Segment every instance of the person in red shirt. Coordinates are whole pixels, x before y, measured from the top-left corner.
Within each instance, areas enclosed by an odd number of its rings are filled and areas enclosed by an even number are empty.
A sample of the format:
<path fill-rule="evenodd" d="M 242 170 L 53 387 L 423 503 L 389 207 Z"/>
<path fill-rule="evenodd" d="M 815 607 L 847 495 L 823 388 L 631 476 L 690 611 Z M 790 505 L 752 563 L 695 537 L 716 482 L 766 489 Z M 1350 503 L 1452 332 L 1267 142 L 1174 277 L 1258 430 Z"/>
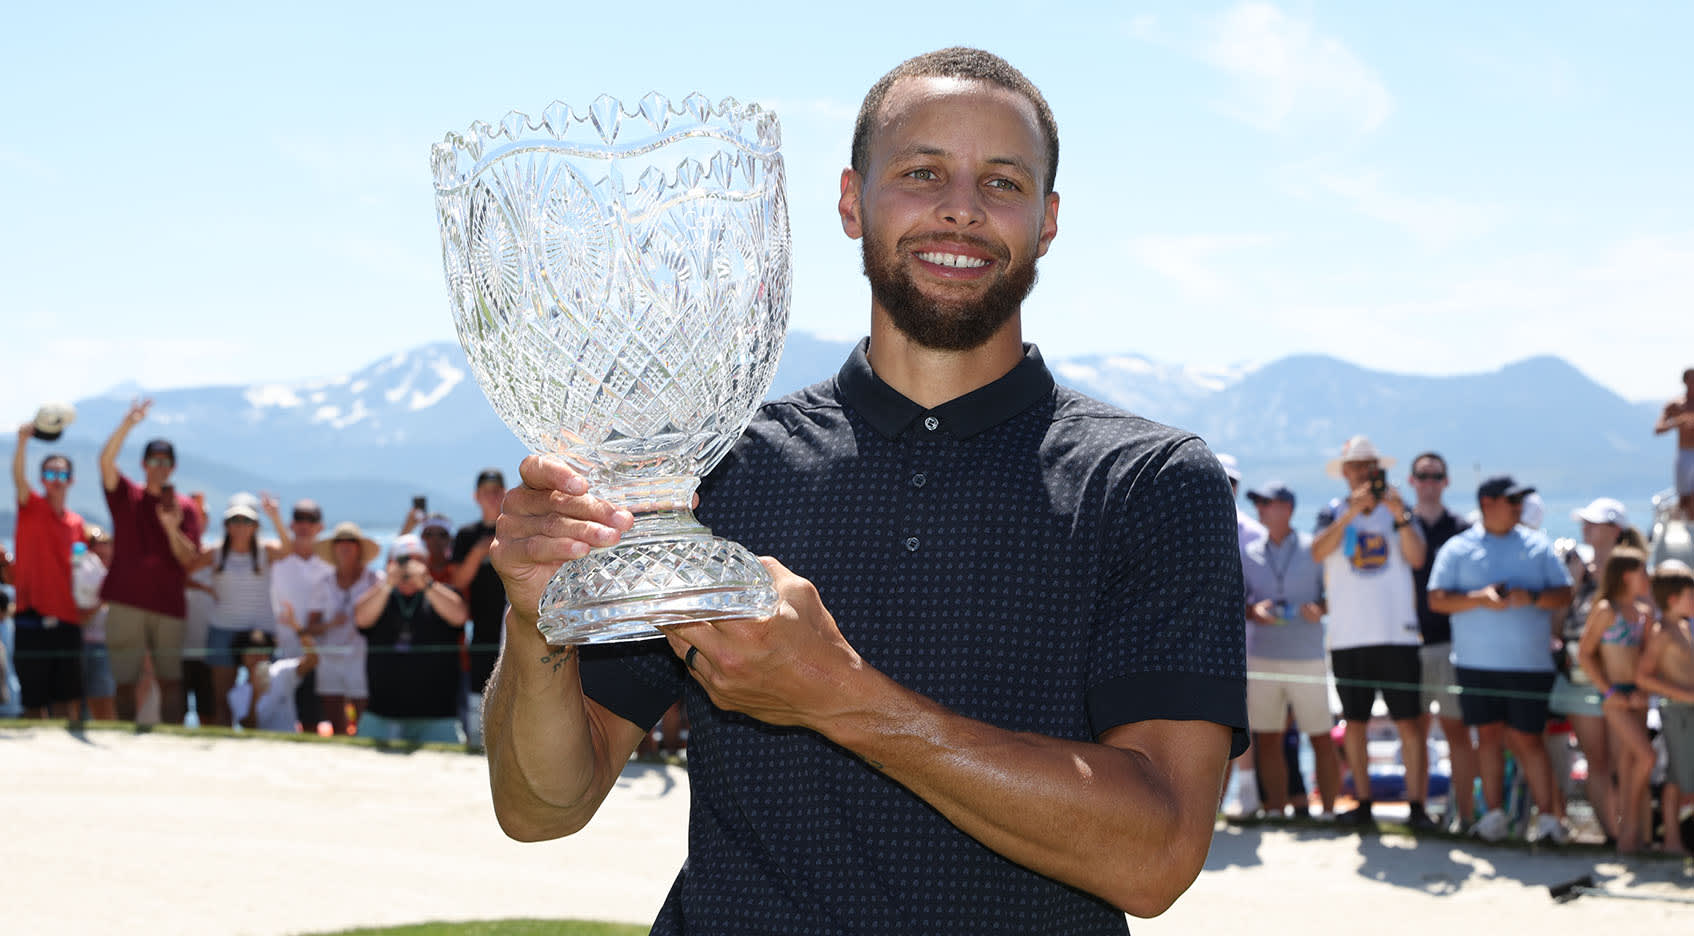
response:
<path fill-rule="evenodd" d="M 83 691 L 81 668 L 81 613 L 72 591 L 72 553 L 75 544 L 84 540 L 82 517 L 66 508 L 66 497 L 72 482 L 72 462 L 63 454 L 50 454 L 41 462 L 41 494 L 32 489 L 27 478 L 25 450 L 35 428 L 31 422 L 20 425 L 12 466 L 18 506 L 15 535 L 17 554 L 13 575 L 17 596 L 17 658 L 15 664 L 20 681 L 24 715 L 36 718 L 74 717 Z"/>
<path fill-rule="evenodd" d="M 143 451 L 144 484 L 138 484 L 121 474 L 116 462 L 128 432 L 146 418 L 152 400 L 135 401 L 102 449 L 99 461 L 108 507 L 112 515 L 113 560 L 100 595 L 108 603 L 107 640 L 110 664 L 117 686 L 117 708 L 119 720 L 134 720 L 136 707 L 135 687 L 140 674 L 143 652 L 150 655 L 161 698 L 161 720 L 168 723 L 183 720 L 182 653 L 186 622 L 186 569 L 199 558 L 203 518 L 188 498 L 177 493 L 169 481 L 177 464 L 173 445 L 164 439 L 149 440 Z"/>

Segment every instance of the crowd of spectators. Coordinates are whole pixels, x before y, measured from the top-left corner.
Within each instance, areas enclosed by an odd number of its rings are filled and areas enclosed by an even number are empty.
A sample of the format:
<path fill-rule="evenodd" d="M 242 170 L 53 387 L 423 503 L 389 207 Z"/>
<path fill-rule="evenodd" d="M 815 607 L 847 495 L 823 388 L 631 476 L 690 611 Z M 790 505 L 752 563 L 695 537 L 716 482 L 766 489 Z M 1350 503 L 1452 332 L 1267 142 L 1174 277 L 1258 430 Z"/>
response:
<path fill-rule="evenodd" d="M 214 527 L 202 494 L 179 494 L 172 483 L 177 454 L 168 439 L 145 443 L 139 479 L 123 473 L 117 458 L 130 431 L 145 421 L 150 403 L 132 405 L 101 451 L 99 466 L 113 530 L 90 525 L 65 503 L 76 476 L 70 457 L 50 453 L 40 462 L 39 491 L 28 476 L 28 446 L 44 434 L 36 422 L 20 425 L 12 465 L 18 505 L 15 557 L 0 563 L 17 601 L 3 613 L 15 638 L 0 656 L 0 705 L 11 703 L 25 717 L 135 721 L 151 699 L 161 720 L 279 731 L 308 730 L 413 742 L 478 742 L 480 697 L 499 647 L 506 605 L 504 590 L 487 557 L 506 481 L 497 469 L 484 470 L 475 478 L 479 520 L 458 528 L 416 501 L 386 553 L 353 522 L 337 523 L 326 537 L 324 511 L 314 500 L 298 500 L 285 521 L 276 497 L 241 493 L 231 496 Z"/>
<path fill-rule="evenodd" d="M 1343 491 L 1319 510 L 1312 535 L 1291 528 L 1296 493 L 1281 481 L 1267 481 L 1245 492 L 1258 516 L 1238 515 L 1244 578 L 1249 721 L 1254 746 L 1238 760 L 1238 811 L 1265 818 L 1312 812 L 1303 776 L 1290 769 L 1299 736 L 1309 737 L 1323 817 L 1355 827 L 1374 826 L 1374 792 L 1383 779 L 1372 774 L 1367 742 L 1373 712 L 1380 703 L 1400 740 L 1396 798 L 1405 800 L 1413 830 L 1444 829 L 1498 842 L 1514 832 L 1507 800 L 1508 756 L 1533 808 L 1520 824 L 1525 839 L 1565 842 L 1573 835 L 1564 792 L 1574 748 L 1586 760 L 1586 798 L 1601 836 L 1625 854 L 1655 847 L 1686 854 L 1681 825 L 1694 797 L 1694 647 L 1689 630 L 1694 604 L 1694 571 L 1675 557 L 1650 565 L 1644 538 L 1619 500 L 1603 497 L 1574 512 L 1586 549 L 1543 533 L 1535 488 L 1504 474 L 1482 480 L 1466 517 L 1449 509 L 1444 499 L 1449 483 L 1446 459 L 1432 450 L 1413 457 L 1405 481 L 1415 498 L 1407 503 L 1388 474 L 1396 461 L 1356 435 L 1326 467 Z M 1656 431 L 1679 433 L 1674 520 L 1694 518 L 1694 370 L 1683 375 L 1688 394 L 1667 406 Z M 1450 769 L 1446 812 L 1438 818 L 1429 811 L 1431 723 L 1439 724 Z M 1343 761 L 1358 805 L 1335 815 L 1338 760 Z M 1334 729 L 1328 695 L 1333 684 L 1343 726 Z M 1233 458 L 1221 457 L 1238 490 L 1243 475 Z M 1653 782 L 1662 747 L 1668 763 L 1661 785 Z M 1657 709 L 1657 746 L 1648 717 Z M 1340 735 L 1342 758 L 1330 741 Z"/>
<path fill-rule="evenodd" d="M 1647 847 L 1654 828 L 1651 781 L 1657 758 L 1647 716 L 1654 700 L 1670 767 L 1658 794 L 1664 850 L 1684 852 L 1678 817 L 1694 803 L 1694 572 L 1672 560 L 1653 568 L 1622 503 L 1603 496 L 1575 513 L 1587 551 L 1553 543 L 1525 513 L 1536 489 L 1504 475 L 1482 481 L 1468 518 L 1447 507 L 1448 463 L 1438 452 L 1422 452 L 1408 463 L 1409 504 L 1387 474 L 1396 462 L 1356 435 L 1326 467 L 1343 491 L 1320 508 L 1312 534 L 1292 528 L 1297 493 L 1271 479 L 1244 492 L 1255 513 L 1239 512 L 1252 748 L 1237 761 L 1242 811 L 1272 818 L 1303 811 L 1361 828 L 1376 822 L 1366 732 L 1379 698 L 1400 741 L 1404 798 L 1413 830 L 1447 829 L 1498 842 L 1512 831 L 1504 793 L 1509 751 L 1536 810 L 1522 832 L 1530 840 L 1568 840 L 1560 749 L 1568 737 L 1587 762 L 1586 798 L 1606 839 L 1626 853 Z M 275 497 L 231 496 L 214 534 L 203 496 L 175 491 L 176 449 L 164 438 L 145 443 L 139 481 L 120 470 L 118 453 L 151 404 L 140 400 L 129 409 L 98 457 L 112 530 L 85 523 L 65 502 L 76 475 L 70 457 L 57 453 L 41 459 L 38 491 L 28 479 L 26 449 L 32 438 L 55 438 L 33 422 L 19 427 L 13 465 L 18 511 L 15 561 L 0 552 L 0 571 L 16 591 L 12 645 L 0 647 L 0 701 L 30 717 L 133 720 L 150 692 L 162 719 L 275 731 L 311 730 L 413 742 L 480 743 L 481 697 L 499 651 L 507 596 L 488 558 L 506 482 L 496 468 L 478 473 L 473 492 L 481 516 L 458 528 L 416 498 L 387 554 L 353 522 L 337 523 L 326 538 L 323 509 L 311 499 L 296 502 L 286 523 Z M 1690 370 L 1683 399 L 1667 404 L 1656 431 L 1678 433 L 1677 511 L 1694 516 L 1694 372 Z M 1429 739 L 1436 723 L 1444 739 L 1451 779 L 1444 816 L 1429 812 Z M 677 753 L 687 732 L 673 709 L 642 748 Z M 1321 812 L 1312 810 L 1297 754 L 1299 738 L 1309 739 Z M 1336 815 L 1344 768 L 1357 805 Z M 1241 468 L 1227 454 L 1219 457 L 1240 494 Z M 1339 699 L 1340 727 L 1331 709 L 1330 686 Z"/>

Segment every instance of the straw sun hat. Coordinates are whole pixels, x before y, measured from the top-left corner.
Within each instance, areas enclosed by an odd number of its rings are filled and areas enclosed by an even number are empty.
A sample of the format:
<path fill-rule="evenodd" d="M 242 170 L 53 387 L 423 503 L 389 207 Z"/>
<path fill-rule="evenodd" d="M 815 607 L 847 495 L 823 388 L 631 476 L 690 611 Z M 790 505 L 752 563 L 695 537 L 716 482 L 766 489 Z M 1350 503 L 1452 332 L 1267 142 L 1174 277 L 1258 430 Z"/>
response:
<path fill-rule="evenodd" d="M 360 557 L 361 564 L 368 564 L 381 554 L 381 547 L 377 542 L 364 535 L 358 525 L 349 520 L 336 525 L 329 537 L 318 542 L 315 547 L 316 554 L 327 561 L 334 562 L 334 544 L 339 541 L 351 541 L 359 543 L 361 548 Z"/>

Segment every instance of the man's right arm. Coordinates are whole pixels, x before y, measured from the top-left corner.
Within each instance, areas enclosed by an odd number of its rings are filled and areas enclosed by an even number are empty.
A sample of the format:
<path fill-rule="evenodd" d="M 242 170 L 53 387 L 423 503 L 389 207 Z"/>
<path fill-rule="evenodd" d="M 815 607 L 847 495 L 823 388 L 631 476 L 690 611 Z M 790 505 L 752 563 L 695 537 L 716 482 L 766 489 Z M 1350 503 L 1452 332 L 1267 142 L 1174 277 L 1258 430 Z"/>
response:
<path fill-rule="evenodd" d="M 99 456 L 99 462 L 103 487 L 106 492 L 110 493 L 118 487 L 120 476 L 118 465 L 118 458 L 123 444 L 131 429 L 145 419 L 152 402 L 149 398 L 133 403 L 104 445 Z"/>
<path fill-rule="evenodd" d="M 16 494 L 17 503 L 22 504 L 29 502 L 31 492 L 28 481 L 26 462 L 26 447 L 33 430 L 32 424 L 26 423 L 19 428 L 12 464 L 12 471 Z"/>
<path fill-rule="evenodd" d="M 1343 502 L 1332 520 L 1313 535 L 1311 553 L 1313 560 L 1321 566 L 1324 561 L 1341 546 L 1348 525 L 1357 513 L 1349 502 Z"/>
<path fill-rule="evenodd" d="M 536 607 L 552 575 L 564 562 L 585 556 L 591 547 L 611 545 L 634 522 L 629 513 L 588 495 L 586 482 L 558 460 L 530 456 L 519 466 L 523 483 L 506 494 L 490 553 L 510 600 L 505 643 L 485 695 L 484 734 L 495 814 L 505 834 L 520 841 L 537 841 L 569 835 L 587 825 L 647 730 L 619 717 L 583 694 L 577 649 L 550 647 L 537 629 Z"/>

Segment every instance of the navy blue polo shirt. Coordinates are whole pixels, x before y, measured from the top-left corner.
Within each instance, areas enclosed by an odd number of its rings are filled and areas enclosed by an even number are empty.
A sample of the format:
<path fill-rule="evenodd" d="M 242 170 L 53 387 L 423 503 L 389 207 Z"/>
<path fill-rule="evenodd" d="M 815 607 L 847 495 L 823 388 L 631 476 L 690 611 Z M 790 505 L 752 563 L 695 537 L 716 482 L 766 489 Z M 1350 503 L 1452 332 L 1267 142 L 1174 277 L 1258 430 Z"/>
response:
<path fill-rule="evenodd" d="M 718 534 L 775 558 L 814 583 L 849 644 L 887 676 L 965 716 L 1012 730 L 1088 742 L 1114 726 L 1149 719 L 1210 720 L 1233 728 L 1235 753 L 1245 749 L 1245 670 L 1241 573 L 1231 489 L 1219 463 L 1198 438 L 1123 412 L 1056 385 L 1034 346 L 1006 377 L 930 410 L 901 396 L 872 373 L 863 341 L 834 378 L 764 405 L 730 453 L 702 484 L 698 516 Z M 1127 932 L 1124 915 L 1108 903 L 1017 865 L 965 835 L 914 794 L 813 731 L 769 725 L 715 708 L 662 640 L 584 648 L 582 670 L 586 694 L 635 725 L 652 725 L 679 695 L 685 697 L 691 724 L 689 856 L 655 924 L 654 933 L 852 933 L 1087 934 Z"/>

